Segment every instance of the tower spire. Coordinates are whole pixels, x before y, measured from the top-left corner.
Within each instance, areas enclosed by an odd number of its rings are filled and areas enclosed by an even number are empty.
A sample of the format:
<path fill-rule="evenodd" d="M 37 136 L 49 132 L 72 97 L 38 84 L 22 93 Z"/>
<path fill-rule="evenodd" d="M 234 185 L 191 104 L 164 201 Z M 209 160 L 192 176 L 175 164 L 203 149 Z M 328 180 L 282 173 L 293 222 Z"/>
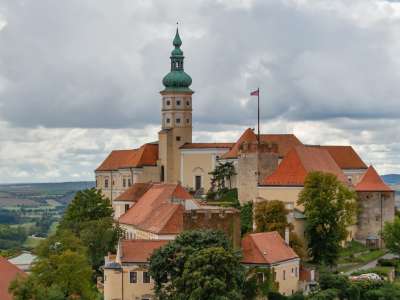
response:
<path fill-rule="evenodd" d="M 163 84 L 165 87 L 165 91 L 171 90 L 176 91 L 188 92 L 192 92 L 189 86 L 191 85 L 192 81 L 191 77 L 186 73 L 184 71 L 184 54 L 181 49 L 182 41 L 179 34 L 178 24 L 177 22 L 177 26 L 175 36 L 172 42 L 174 49 L 172 50 L 170 58 L 171 62 L 171 67 L 170 71 L 163 79 Z"/>

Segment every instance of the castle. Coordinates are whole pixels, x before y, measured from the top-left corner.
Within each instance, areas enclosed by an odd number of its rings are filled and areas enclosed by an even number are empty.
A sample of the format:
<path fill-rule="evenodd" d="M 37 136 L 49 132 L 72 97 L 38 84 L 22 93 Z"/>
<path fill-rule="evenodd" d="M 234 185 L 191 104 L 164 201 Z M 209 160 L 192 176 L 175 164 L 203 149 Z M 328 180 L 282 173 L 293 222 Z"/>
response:
<path fill-rule="evenodd" d="M 231 239 L 234 246 L 243 250 L 242 265 L 272 269 L 281 294 L 289 295 L 304 287 L 308 279 L 303 279 L 299 256 L 289 247 L 289 232 L 283 238 L 276 232 L 252 233 L 240 238 L 240 221 L 237 209 L 213 206 L 198 200 L 211 188 L 211 173 L 219 163 L 232 162 L 236 172 L 231 181 L 232 187 L 237 188 L 240 203 L 276 200 L 284 202 L 289 213 L 288 218 L 298 236 L 304 238 L 305 215 L 303 207 L 297 201 L 308 173 L 318 171 L 334 174 L 341 182 L 358 193 L 360 210 L 355 223 L 348 228 L 348 240 L 355 239 L 375 247 L 382 246 L 380 234 L 384 222 L 394 220 L 394 192 L 385 184 L 372 166 L 367 166 L 351 146 L 334 146 L 304 145 L 294 134 L 261 134 L 257 136 L 251 128 L 245 129 L 237 141 L 217 143 L 192 143 L 192 97 L 194 93 L 190 88 L 193 79 L 184 71 L 184 57 L 181 48 L 182 43 L 177 29 L 173 44 L 174 48 L 171 53 L 171 70 L 163 79 L 164 88 L 161 92 L 161 127 L 157 142 L 145 144 L 136 149 L 112 151 L 95 171 L 97 188 L 111 201 L 114 211 L 114 216 L 124 230 L 126 237 L 119 242 L 117 254 L 105 257 L 104 274 L 104 296 L 105 300 L 118 299 L 154 299 L 153 281 L 148 271 L 148 260 L 154 250 L 164 245 L 184 230 L 210 228 L 223 230 Z"/>
<path fill-rule="evenodd" d="M 177 29 L 173 42 L 173 48 L 170 58 L 170 71 L 163 79 L 164 88 L 161 92 L 161 127 L 157 142 L 145 144 L 136 149 L 112 151 L 95 171 L 97 187 L 111 200 L 117 220 L 126 213 L 135 202 L 132 198 L 140 188 L 137 184 L 153 182 L 174 184 L 178 183 L 188 191 L 195 191 L 199 194 L 208 192 L 210 185 L 210 173 L 218 163 L 228 161 L 233 162 L 236 174 L 232 179 L 232 186 L 238 189 L 238 196 L 241 204 L 249 201 L 282 200 L 290 212 L 290 219 L 298 236 L 304 237 L 304 222 L 303 207 L 297 204 L 298 196 L 304 185 L 304 181 L 308 173 L 314 171 L 321 171 L 334 174 L 342 182 L 358 193 L 360 210 L 356 223 L 349 228 L 349 239 L 356 239 L 366 243 L 374 243 L 380 246 L 380 233 L 384 222 L 394 220 L 394 191 L 385 184 L 372 166 L 367 166 L 351 146 L 332 146 L 304 145 L 294 134 L 261 134 L 259 143 L 256 135 L 252 129 L 246 129 L 237 141 L 217 143 L 192 143 L 192 98 L 194 93 L 190 88 L 193 79 L 184 71 L 184 56 L 181 48 L 182 42 Z"/>

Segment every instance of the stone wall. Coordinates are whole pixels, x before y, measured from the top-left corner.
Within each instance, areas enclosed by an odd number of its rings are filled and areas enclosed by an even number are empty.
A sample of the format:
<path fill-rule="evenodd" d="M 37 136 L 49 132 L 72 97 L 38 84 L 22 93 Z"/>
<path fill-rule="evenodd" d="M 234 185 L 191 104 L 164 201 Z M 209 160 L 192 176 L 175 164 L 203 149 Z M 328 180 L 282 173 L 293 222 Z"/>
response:
<path fill-rule="evenodd" d="M 258 183 L 262 181 L 267 176 L 271 174 L 278 166 L 278 159 L 279 161 L 277 145 L 273 144 L 262 143 L 259 147 L 260 151 L 256 151 L 258 147 L 257 143 L 244 143 L 241 147 L 238 159 L 237 168 L 237 179 L 238 197 L 241 204 L 249 201 L 253 201 L 257 196 L 257 189 Z"/>
<path fill-rule="evenodd" d="M 394 220 L 395 206 L 395 197 L 393 192 L 358 192 L 359 200 L 359 212 L 357 226 L 358 224 L 356 239 L 365 242 L 368 236 L 375 236 L 380 238 L 380 232 L 385 223 L 386 222 Z"/>
<path fill-rule="evenodd" d="M 233 245 L 236 249 L 240 248 L 241 235 L 240 216 L 239 211 L 235 209 L 229 208 L 222 208 L 220 209 L 202 209 L 187 211 L 184 213 L 183 220 L 183 226 L 184 230 L 205 229 L 217 229 L 223 231 L 231 240 Z"/>

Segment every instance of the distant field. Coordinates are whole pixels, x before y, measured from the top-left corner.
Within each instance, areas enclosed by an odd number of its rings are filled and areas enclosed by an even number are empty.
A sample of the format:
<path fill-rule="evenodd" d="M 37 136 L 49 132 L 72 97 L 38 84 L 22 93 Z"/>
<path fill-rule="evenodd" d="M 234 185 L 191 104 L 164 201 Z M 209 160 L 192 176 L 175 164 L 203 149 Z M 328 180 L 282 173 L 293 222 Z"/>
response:
<path fill-rule="evenodd" d="M 0 198 L 0 207 L 15 206 L 38 206 L 41 204 L 33 200 L 27 199 L 9 198 Z"/>

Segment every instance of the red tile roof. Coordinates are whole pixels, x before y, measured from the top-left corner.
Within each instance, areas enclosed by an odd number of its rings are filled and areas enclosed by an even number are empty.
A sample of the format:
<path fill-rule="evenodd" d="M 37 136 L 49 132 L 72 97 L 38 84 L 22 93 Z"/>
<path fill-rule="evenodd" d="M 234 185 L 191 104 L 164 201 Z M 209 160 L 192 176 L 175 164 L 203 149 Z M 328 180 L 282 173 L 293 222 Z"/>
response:
<path fill-rule="evenodd" d="M 149 259 L 154 251 L 158 249 L 168 243 L 168 240 L 121 240 L 121 262 L 138 263 L 146 263 Z"/>
<path fill-rule="evenodd" d="M 13 300 L 12 295 L 9 294 L 8 289 L 11 282 L 18 276 L 26 276 L 26 273 L 25 273 L 16 266 L 8 261 L 8 260 L 0 256 L 0 299 L 3 300 Z"/>
<path fill-rule="evenodd" d="M 143 144 L 140 148 L 136 149 L 124 150 L 115 150 L 111 152 L 108 156 L 96 170 L 97 171 L 108 171 L 115 170 L 123 168 L 139 168 L 145 166 L 154 166 L 157 164 L 158 156 L 158 144 Z"/>
<path fill-rule="evenodd" d="M 341 182 L 348 183 L 342 171 L 333 159 L 327 150 L 319 148 L 299 146 L 292 149 L 282 161 L 275 172 L 265 178 L 263 182 L 264 185 L 303 186 L 305 179 L 309 172 L 318 171 L 329 173 L 336 175 Z"/>
<path fill-rule="evenodd" d="M 203 149 L 224 148 L 222 149 L 226 148 L 229 149 L 233 147 L 235 143 L 185 143 L 184 145 L 179 148 L 184 149 Z"/>
<path fill-rule="evenodd" d="M 260 136 L 260 140 L 261 142 L 274 143 L 278 145 L 278 152 L 280 157 L 282 157 L 286 156 L 289 151 L 293 148 L 297 146 L 303 145 L 299 139 L 293 134 L 261 134 Z"/>
<path fill-rule="evenodd" d="M 330 146 L 323 145 L 319 146 L 313 146 L 315 147 L 319 147 L 326 150 L 330 153 L 332 157 L 341 169 L 367 169 L 367 166 L 362 160 L 356 152 L 351 146 Z"/>
<path fill-rule="evenodd" d="M 275 231 L 271 232 L 266 232 L 249 234 L 245 236 L 242 240 L 242 246 L 243 256 L 242 263 L 249 264 L 273 264 L 293 259 L 299 258 L 298 256 L 291 247 L 287 245 L 278 232 Z"/>
<path fill-rule="evenodd" d="M 152 183 L 135 183 L 116 198 L 114 201 L 123 201 L 136 202 L 149 190 L 152 185 Z"/>
<path fill-rule="evenodd" d="M 367 191 L 382 191 L 393 192 L 393 190 L 387 185 L 386 185 L 373 166 L 370 166 L 363 176 L 360 181 L 356 186 L 355 189 L 360 192 Z"/>
<path fill-rule="evenodd" d="M 154 184 L 138 201 L 138 202 L 119 218 L 119 223 L 124 224 L 133 225 L 139 229 L 157 234 L 179 234 L 183 229 L 183 217 L 184 207 L 180 204 L 170 203 L 173 198 L 183 200 L 188 199 L 192 199 L 192 196 L 179 185 L 175 184 Z"/>
<path fill-rule="evenodd" d="M 284 157 L 292 148 L 303 144 L 298 140 L 296 136 L 292 134 L 260 134 L 260 141 L 266 143 L 275 143 L 278 147 L 278 153 L 280 157 Z M 257 142 L 257 136 L 251 128 L 245 129 L 245 131 L 231 149 L 231 150 L 221 156 L 221 158 L 230 159 L 238 157 L 241 145 L 245 142 L 251 143 L 252 142 Z"/>

